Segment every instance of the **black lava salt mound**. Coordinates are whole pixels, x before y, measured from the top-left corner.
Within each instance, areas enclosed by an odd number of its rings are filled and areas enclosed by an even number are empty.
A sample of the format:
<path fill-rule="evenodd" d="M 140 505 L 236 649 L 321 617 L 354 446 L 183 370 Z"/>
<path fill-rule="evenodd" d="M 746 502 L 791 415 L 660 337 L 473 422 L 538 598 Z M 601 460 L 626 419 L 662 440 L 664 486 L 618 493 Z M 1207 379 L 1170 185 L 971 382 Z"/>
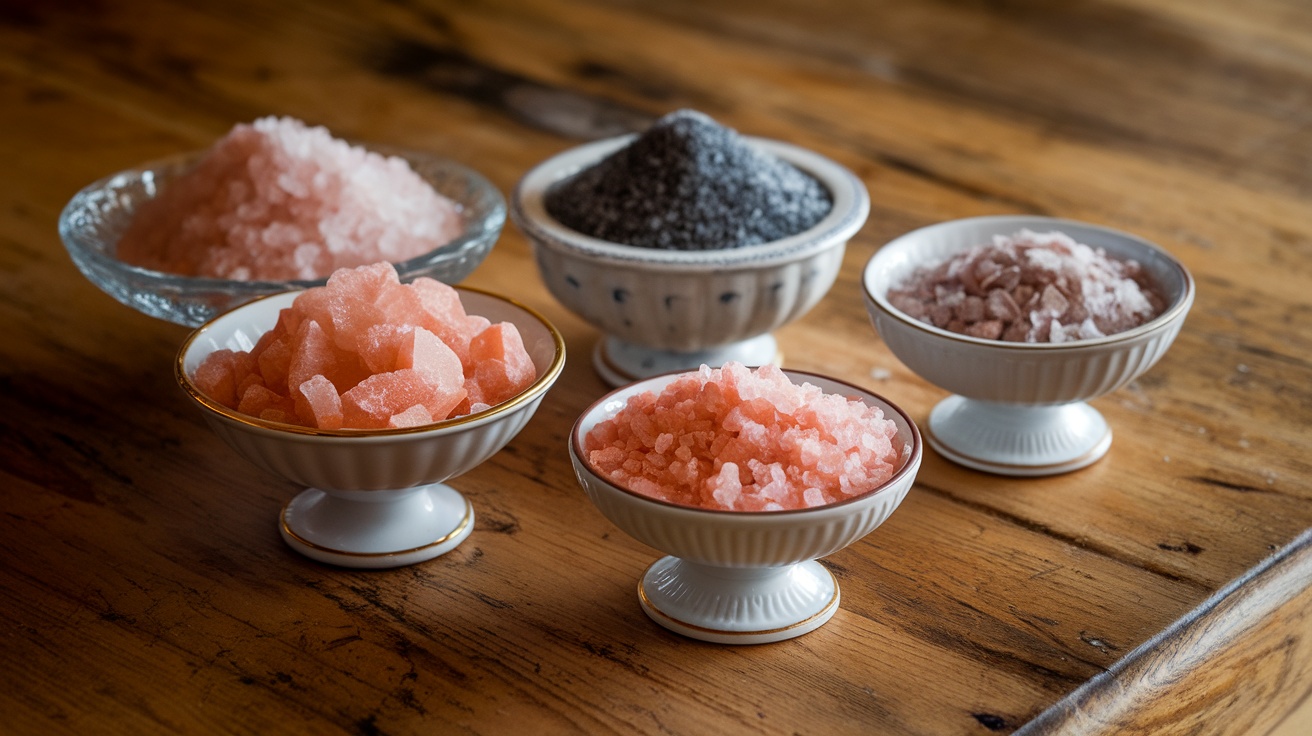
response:
<path fill-rule="evenodd" d="M 666 115 L 628 145 L 551 188 L 545 196 L 546 211 L 564 225 L 591 237 L 642 247 L 672 250 L 728 249 L 774 241 L 804 231 L 819 222 L 832 209 L 832 196 L 819 181 L 792 165 L 752 145 L 736 132 L 697 111 L 681 110 Z"/>

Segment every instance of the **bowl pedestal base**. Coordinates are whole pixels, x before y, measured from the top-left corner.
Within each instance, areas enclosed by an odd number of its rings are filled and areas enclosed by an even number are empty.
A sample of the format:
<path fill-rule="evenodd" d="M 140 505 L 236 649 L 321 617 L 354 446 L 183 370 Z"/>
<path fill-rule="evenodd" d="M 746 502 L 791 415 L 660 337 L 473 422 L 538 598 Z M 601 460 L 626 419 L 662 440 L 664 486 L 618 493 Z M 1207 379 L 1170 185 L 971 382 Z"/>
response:
<path fill-rule="evenodd" d="M 653 621 L 674 632 L 692 638 L 721 644 L 758 644 L 786 640 L 813 631 L 831 618 L 838 609 L 840 593 L 837 581 L 827 568 L 814 560 L 777 568 L 723 568 L 693 563 L 668 555 L 652 564 L 639 582 L 638 595 L 643 610 Z"/>
<path fill-rule="evenodd" d="M 926 435 L 930 445 L 942 455 L 952 461 L 970 468 L 1007 476 L 1034 477 L 1059 474 L 1086 467 L 1101 458 L 1109 449 L 1113 437 L 1109 425 L 1098 411 L 1084 402 L 1044 406 L 1036 406 L 986 402 L 953 395 L 937 404 L 930 414 Z"/>
<path fill-rule="evenodd" d="M 646 347 L 627 342 L 611 336 L 605 336 L 596 342 L 593 352 L 593 366 L 602 379 L 611 387 L 620 387 L 641 379 L 676 371 L 694 371 L 704 364 L 714 368 L 734 360 L 751 368 L 767 364 L 783 365 L 776 339 L 768 333 L 741 341 L 698 351 L 682 352 Z"/>
<path fill-rule="evenodd" d="M 345 567 L 378 569 L 404 566 L 435 558 L 455 548 L 470 534 L 474 525 L 474 507 L 457 491 L 441 482 L 400 490 L 327 492 L 311 488 L 298 495 L 282 509 L 280 528 L 283 539 L 294 550 L 314 560 Z"/>

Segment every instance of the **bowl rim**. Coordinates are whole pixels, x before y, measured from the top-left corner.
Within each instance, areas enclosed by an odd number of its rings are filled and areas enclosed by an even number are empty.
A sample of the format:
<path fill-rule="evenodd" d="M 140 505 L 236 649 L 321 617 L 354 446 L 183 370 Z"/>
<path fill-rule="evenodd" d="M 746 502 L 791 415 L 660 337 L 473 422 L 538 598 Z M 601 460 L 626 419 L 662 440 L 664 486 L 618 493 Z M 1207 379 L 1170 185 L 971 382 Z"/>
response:
<path fill-rule="evenodd" d="M 1066 351 L 1130 342 L 1163 329 L 1187 314 L 1196 296 L 1196 283 L 1191 273 L 1178 258 L 1162 247 L 1144 238 L 1122 230 L 1092 223 L 1064 218 L 1021 214 L 1017 215 L 991 215 L 956 219 L 935 223 L 906 232 L 884 243 L 867 261 L 861 272 L 861 287 L 866 300 L 897 321 L 931 336 L 949 341 L 998 349 L 1010 349 L 1026 351 Z M 1147 322 L 1130 329 L 1095 338 L 1081 339 L 1058 343 L 1046 342 L 1012 342 L 976 337 L 950 331 L 912 317 L 893 306 L 887 299 L 889 284 L 878 290 L 871 288 L 876 264 L 889 247 L 921 236 L 930 231 L 1003 221 L 1022 222 L 1059 229 L 1063 225 L 1093 231 L 1134 243 L 1151 251 L 1179 275 L 1183 286 L 1178 297 L 1160 314 Z M 1017 227 L 1028 227 L 1020 223 Z"/>
<path fill-rule="evenodd" d="M 510 297 L 476 287 L 455 285 L 454 289 L 476 293 L 505 302 L 525 312 L 547 329 L 553 340 L 554 352 L 550 365 L 536 377 L 533 383 L 513 397 L 482 411 L 414 427 L 363 429 L 322 429 L 265 420 L 245 414 L 216 402 L 197 387 L 186 371 L 185 364 L 190 348 L 219 320 L 270 299 L 285 298 L 304 290 L 290 290 L 260 297 L 214 317 L 192 331 L 178 349 L 174 363 L 174 375 L 177 382 L 190 399 L 202 408 L 227 421 L 265 432 L 281 433 L 306 437 L 345 438 L 363 439 L 424 434 L 492 420 L 500 415 L 509 414 L 547 391 L 563 371 L 566 355 L 566 344 L 560 331 L 537 310 Z"/>
<path fill-rule="evenodd" d="M 830 211 L 818 222 L 806 230 L 778 240 L 733 248 L 682 250 L 643 247 L 599 239 L 565 226 L 548 213 L 545 206 L 545 194 L 551 187 L 626 145 L 638 135 L 628 134 L 586 143 L 557 153 L 530 169 L 517 183 L 510 196 L 510 217 L 529 237 L 530 244 L 549 247 L 577 256 L 620 264 L 664 267 L 671 269 L 703 270 L 709 267 L 720 268 L 751 267 L 796 261 L 848 240 L 864 225 L 870 210 L 869 194 L 863 182 L 851 170 L 818 153 L 784 141 L 743 135 L 746 141 L 780 158 L 813 177 L 828 190 L 833 201 Z"/>
<path fill-rule="evenodd" d="M 164 287 L 198 293 L 219 291 L 241 295 L 261 295 L 322 285 L 331 274 L 314 279 L 262 280 L 242 280 L 180 274 L 150 269 L 128 263 L 109 253 L 110 247 L 97 248 L 76 234 L 72 219 L 85 208 L 83 204 L 94 193 L 121 179 L 133 180 L 156 176 L 162 170 L 191 166 L 211 149 L 205 148 L 186 151 L 155 159 L 103 176 L 79 189 L 62 208 L 57 221 L 57 228 L 66 250 L 77 256 L 90 259 L 103 266 Z M 423 270 L 439 262 L 456 259 L 478 248 L 488 236 L 494 240 L 504 225 L 508 210 L 505 196 L 490 180 L 478 171 L 462 163 L 424 150 L 387 144 L 341 139 L 387 157 L 401 157 L 415 170 L 416 161 L 455 173 L 492 198 L 493 205 L 484 217 L 472 221 L 464 216 L 466 205 L 455 200 L 464 224 L 461 234 L 440 246 L 417 256 L 393 264 L 403 279 L 410 273 Z M 116 239 L 112 247 L 116 254 Z"/>
<path fill-rule="evenodd" d="M 582 447 L 582 428 L 584 419 L 620 392 L 635 389 L 643 384 L 664 381 L 667 386 L 672 377 L 691 374 L 697 371 L 677 370 L 653 376 L 613 389 L 592 403 L 579 415 L 570 431 L 569 451 L 571 455 L 593 478 L 627 497 L 668 509 L 695 514 L 704 514 L 726 518 L 759 518 L 780 519 L 796 515 L 811 515 L 863 502 L 900 486 L 907 476 L 917 473 L 923 453 L 923 439 L 917 425 L 903 408 L 882 395 L 843 379 L 810 371 L 780 369 L 791 377 L 815 378 L 848 387 L 864 396 L 873 397 L 902 417 L 910 431 L 905 453 L 900 458 L 901 464 L 888 479 L 875 488 L 854 497 L 814 507 L 768 511 L 742 511 L 704 508 L 671 502 L 645 495 L 614 483 L 595 471 L 587 460 Z M 635 394 L 653 389 L 643 389 Z"/>

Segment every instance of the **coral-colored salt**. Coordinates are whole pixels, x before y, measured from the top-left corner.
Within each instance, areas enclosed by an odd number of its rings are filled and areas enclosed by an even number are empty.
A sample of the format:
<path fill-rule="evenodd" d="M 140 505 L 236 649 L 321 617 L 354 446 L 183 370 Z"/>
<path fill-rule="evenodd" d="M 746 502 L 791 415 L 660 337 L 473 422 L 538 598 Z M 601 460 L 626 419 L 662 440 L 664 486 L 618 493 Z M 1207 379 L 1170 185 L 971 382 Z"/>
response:
<path fill-rule="evenodd" d="M 467 314 L 455 288 L 424 277 L 402 285 L 392 264 L 381 263 L 335 271 L 324 286 L 303 291 L 289 308 L 282 310 L 274 328 L 260 337 L 251 353 L 215 350 L 193 372 L 195 386 L 215 401 L 251 416 L 322 429 L 412 427 L 484 410 L 519 393 L 536 380 L 536 369 L 513 323 L 492 323 L 483 316 Z"/>
<path fill-rule="evenodd" d="M 753 371 L 736 362 L 719 369 L 703 367 L 668 384 L 659 395 L 652 392 L 634 395 L 614 417 L 598 423 L 584 438 L 583 447 L 589 464 L 598 474 L 629 490 L 673 503 L 706 508 L 741 511 L 768 511 L 806 508 L 833 503 L 867 493 L 887 481 L 896 470 L 905 448 L 895 445 L 896 426 L 879 408 L 835 394 L 827 394 L 811 383 L 793 384 L 781 370 L 771 364 Z"/>
<path fill-rule="evenodd" d="M 996 235 L 991 245 L 978 246 L 939 263 L 917 269 L 904 283 L 894 286 L 886 296 L 892 305 L 910 316 L 947 330 L 980 338 L 1016 342 L 1062 342 L 1099 337 L 1127 330 L 1152 320 L 1165 309 L 1164 299 L 1153 287 L 1140 264 L 1131 260 L 1116 260 L 1059 232 L 1042 234 L 1024 230 L 1010 237 Z"/>
<path fill-rule="evenodd" d="M 461 233 L 463 225 L 458 205 L 435 191 L 399 157 L 385 157 L 334 138 L 324 127 L 311 127 L 291 118 L 266 117 L 249 124 L 240 124 L 211 147 L 192 169 L 171 180 L 154 199 L 144 202 L 118 243 L 117 256 L 127 263 L 175 274 L 246 280 L 318 279 L 340 269 L 382 261 L 401 262 L 440 247 Z"/>

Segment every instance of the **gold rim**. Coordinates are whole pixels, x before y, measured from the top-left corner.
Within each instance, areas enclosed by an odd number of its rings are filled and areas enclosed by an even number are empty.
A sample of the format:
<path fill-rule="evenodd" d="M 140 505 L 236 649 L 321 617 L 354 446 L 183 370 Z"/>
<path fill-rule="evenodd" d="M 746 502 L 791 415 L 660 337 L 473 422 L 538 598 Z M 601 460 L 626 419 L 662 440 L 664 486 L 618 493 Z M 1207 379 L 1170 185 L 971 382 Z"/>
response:
<path fill-rule="evenodd" d="M 645 609 L 678 626 L 690 630 L 719 636 L 740 637 L 750 637 L 768 635 L 785 632 L 804 626 L 825 615 L 836 607 L 840 592 L 836 578 L 830 570 L 822 565 L 820 566 L 829 576 L 833 585 L 833 595 L 818 612 L 802 620 L 783 627 L 750 631 L 730 631 L 695 625 L 674 617 L 658 608 L 646 594 L 643 585 L 643 577 L 661 560 L 657 560 L 646 569 L 638 584 L 638 595 Z"/>
<path fill-rule="evenodd" d="M 458 536 L 469 527 L 473 517 L 473 510 L 472 503 L 467 499 L 463 499 L 465 504 L 465 514 L 459 523 L 451 532 L 432 542 L 417 547 L 398 551 L 375 553 L 363 553 L 341 550 L 317 544 L 301 536 L 291 529 L 287 521 L 287 513 L 291 503 L 285 504 L 280 515 L 281 528 L 282 532 L 293 539 L 298 543 L 308 548 L 318 551 L 346 557 L 359 558 L 383 558 L 407 555 L 429 549 L 443 544 Z"/>
<path fill-rule="evenodd" d="M 378 429 L 332 430 L 312 428 L 263 420 L 239 412 L 216 402 L 199 390 L 192 382 L 185 369 L 185 358 L 193 343 L 208 331 L 214 322 L 232 313 L 231 311 L 214 318 L 191 333 L 182 344 L 175 358 L 175 378 L 191 399 L 205 408 L 235 423 L 255 428 L 308 436 L 332 438 L 392 437 L 423 433 L 455 427 L 507 413 L 545 393 L 563 371 L 566 349 L 564 338 L 555 326 L 536 310 L 512 298 L 474 287 L 454 286 L 457 290 L 476 293 L 505 302 L 525 312 L 538 321 L 551 335 L 555 350 L 552 363 L 528 388 L 508 400 L 481 412 L 414 427 Z M 242 305 L 238 309 L 268 299 L 285 296 L 288 292 L 261 297 Z"/>

